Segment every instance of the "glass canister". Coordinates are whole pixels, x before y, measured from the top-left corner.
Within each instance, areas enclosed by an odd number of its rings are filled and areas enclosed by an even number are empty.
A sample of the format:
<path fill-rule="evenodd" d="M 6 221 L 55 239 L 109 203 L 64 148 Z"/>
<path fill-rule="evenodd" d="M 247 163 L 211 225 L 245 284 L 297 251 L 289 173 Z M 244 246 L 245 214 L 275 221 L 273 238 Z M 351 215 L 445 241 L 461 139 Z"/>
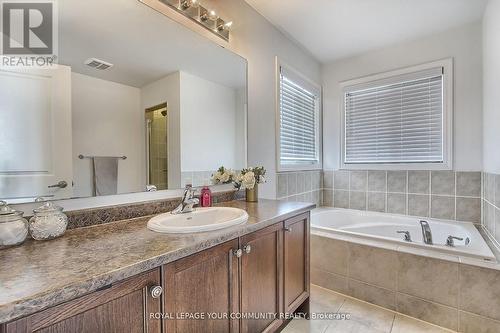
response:
<path fill-rule="evenodd" d="M 62 212 L 63 208 L 56 205 L 51 202 L 47 202 L 40 207 L 33 210 L 34 215 L 31 217 L 29 225 L 29 231 L 33 239 L 38 240 L 49 240 L 63 235 L 67 229 L 68 220 L 67 216 Z"/>
<path fill-rule="evenodd" d="M 17 211 L 8 206 L 5 201 L 0 201 L 0 249 L 1 249 L 21 244 L 24 242 L 28 234 L 28 224 L 27 220 L 23 216 L 23 212 Z"/>

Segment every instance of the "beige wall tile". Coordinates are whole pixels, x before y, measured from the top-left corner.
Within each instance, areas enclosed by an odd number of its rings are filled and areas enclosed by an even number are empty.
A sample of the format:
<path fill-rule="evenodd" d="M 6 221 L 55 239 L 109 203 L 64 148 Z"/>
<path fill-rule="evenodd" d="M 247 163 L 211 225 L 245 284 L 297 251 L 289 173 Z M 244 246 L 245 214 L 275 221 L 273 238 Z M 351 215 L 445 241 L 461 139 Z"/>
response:
<path fill-rule="evenodd" d="M 479 223 L 481 220 L 481 199 L 477 198 L 465 198 L 457 197 L 456 208 L 456 220 L 463 221 Z"/>
<path fill-rule="evenodd" d="M 334 190 L 334 198 L 333 196 L 334 203 L 334 207 L 341 208 L 349 208 L 349 191 L 339 190 Z"/>
<path fill-rule="evenodd" d="M 455 195 L 455 171 L 431 171 L 431 194 L 442 195 Z"/>
<path fill-rule="evenodd" d="M 458 309 L 427 301 L 408 295 L 400 293 L 396 293 L 396 305 L 397 311 L 410 316 L 453 330 L 458 330 Z"/>
<path fill-rule="evenodd" d="M 349 190 L 349 178 L 350 174 L 349 171 L 345 170 L 338 170 L 334 172 L 334 189 L 337 190 Z"/>
<path fill-rule="evenodd" d="M 398 276 L 397 285 L 398 291 L 407 294 L 454 307 L 458 307 L 458 293 L 459 289 L 458 272 L 458 263 L 451 262 L 403 253 L 398 253 Z"/>
<path fill-rule="evenodd" d="M 277 197 L 279 198 L 283 198 L 287 196 L 287 182 L 288 182 L 286 173 L 279 173 L 281 174 L 277 174 Z"/>
<path fill-rule="evenodd" d="M 430 171 L 408 171 L 408 193 L 421 194 L 428 194 L 430 185 Z"/>
<path fill-rule="evenodd" d="M 471 313 L 460 311 L 459 314 L 460 319 L 459 326 L 459 332 L 464 333 L 496 333 L 500 332 L 500 321 L 495 321 L 491 319 L 476 315 Z"/>
<path fill-rule="evenodd" d="M 432 195 L 431 200 L 431 217 L 441 219 L 448 219 L 450 220 L 455 219 L 455 198 L 448 196 L 440 196 Z"/>
<path fill-rule="evenodd" d="M 340 293 L 347 294 L 348 286 L 347 281 L 347 277 L 323 271 L 314 267 L 311 267 L 310 277 L 311 283 L 327 289 L 329 289 Z"/>
<path fill-rule="evenodd" d="M 460 281 L 460 309 L 465 311 L 470 312 L 494 319 L 500 320 L 500 271 L 496 270 L 461 264 L 459 267 Z"/>
<path fill-rule="evenodd" d="M 494 179 L 494 197 L 495 195 L 494 203 L 497 208 L 500 208 L 500 174 L 495 174 Z"/>
<path fill-rule="evenodd" d="M 395 291 L 393 291 L 378 287 L 367 284 L 353 279 L 348 279 L 348 295 L 358 299 L 384 307 L 395 311 Z"/>
<path fill-rule="evenodd" d="M 326 189 L 333 189 L 333 171 L 327 170 L 326 169 L 323 173 L 323 187 Z"/>
<path fill-rule="evenodd" d="M 349 254 L 348 271 L 349 277 L 370 284 L 392 290 L 396 290 L 396 279 L 397 257 L 396 252 L 358 244 L 348 243 Z"/>
<path fill-rule="evenodd" d="M 387 191 L 390 192 L 406 193 L 407 191 L 407 171 L 388 171 L 387 174 Z"/>
<path fill-rule="evenodd" d="M 348 246 L 347 242 L 342 241 L 316 235 L 311 235 L 310 241 L 311 255 L 311 266 L 329 272 L 347 276 L 348 254 Z"/>
<path fill-rule="evenodd" d="M 409 194 L 408 197 L 408 214 L 411 215 L 417 216 L 428 217 L 429 215 L 429 196 L 427 195 L 419 195 Z"/>
<path fill-rule="evenodd" d="M 365 171 L 351 171 L 350 180 L 350 190 L 353 191 L 366 191 L 367 189 L 367 172 Z"/>
<path fill-rule="evenodd" d="M 370 211 L 381 212 L 385 212 L 386 200 L 386 195 L 385 193 L 373 192 L 369 192 L 368 195 L 368 210 Z"/>
<path fill-rule="evenodd" d="M 322 204 L 325 206 L 333 206 L 333 190 L 331 190 L 325 189 L 324 191 L 323 189 L 323 193 Z"/>
<path fill-rule="evenodd" d="M 456 195 L 460 196 L 477 197 L 481 197 L 481 172 L 457 172 L 456 177 Z"/>
<path fill-rule="evenodd" d="M 387 211 L 388 213 L 399 214 L 406 214 L 406 202 L 407 204 L 406 194 L 396 193 L 388 193 L 387 196 Z"/>
<path fill-rule="evenodd" d="M 350 198 L 349 207 L 352 209 L 362 210 L 366 210 L 367 204 L 367 199 L 366 192 L 361 192 L 351 191 L 350 194 Z"/>
<path fill-rule="evenodd" d="M 297 190 L 297 174 L 295 173 L 288 173 L 287 175 L 287 179 L 288 195 L 294 195 L 298 193 Z"/>
<path fill-rule="evenodd" d="M 386 171 L 368 171 L 368 191 L 381 192 L 386 192 L 386 175 Z"/>
<path fill-rule="evenodd" d="M 297 194 L 299 194 L 305 192 L 305 176 L 303 172 L 298 172 L 297 175 L 297 190 L 296 188 Z"/>

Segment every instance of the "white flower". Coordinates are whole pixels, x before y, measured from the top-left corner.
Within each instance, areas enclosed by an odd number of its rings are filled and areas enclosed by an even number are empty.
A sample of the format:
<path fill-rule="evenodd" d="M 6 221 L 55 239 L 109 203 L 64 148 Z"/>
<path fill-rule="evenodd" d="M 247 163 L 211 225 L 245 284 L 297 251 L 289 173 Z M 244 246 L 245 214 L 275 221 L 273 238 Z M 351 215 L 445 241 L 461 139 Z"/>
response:
<path fill-rule="evenodd" d="M 253 189 L 255 185 L 256 182 L 255 175 L 252 171 L 250 171 L 241 176 L 241 181 L 243 186 L 248 189 Z"/>
<path fill-rule="evenodd" d="M 229 181 L 231 177 L 231 173 L 230 172 L 226 170 L 221 176 L 220 174 L 220 181 L 223 183 L 225 183 Z"/>

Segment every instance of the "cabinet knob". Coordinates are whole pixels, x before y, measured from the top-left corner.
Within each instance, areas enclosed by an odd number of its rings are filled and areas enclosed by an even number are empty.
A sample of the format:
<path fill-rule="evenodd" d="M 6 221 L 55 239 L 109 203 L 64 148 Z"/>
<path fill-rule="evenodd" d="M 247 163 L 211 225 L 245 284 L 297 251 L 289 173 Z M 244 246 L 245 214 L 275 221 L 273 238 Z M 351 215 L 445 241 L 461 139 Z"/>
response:
<path fill-rule="evenodd" d="M 157 285 L 158 286 L 154 286 L 150 287 L 150 290 L 149 290 L 151 297 L 155 299 L 160 297 L 161 296 L 163 292 L 163 288 L 161 286 Z"/>
<path fill-rule="evenodd" d="M 288 227 L 285 227 L 284 230 L 286 232 L 292 232 L 292 228 Z"/>
<path fill-rule="evenodd" d="M 243 253 L 242 249 L 237 249 L 239 250 L 235 250 L 233 253 L 235 257 L 236 256 L 238 258 L 242 257 Z"/>
<path fill-rule="evenodd" d="M 251 247 L 250 245 L 246 245 L 243 249 L 243 250 L 246 254 L 250 254 L 251 252 Z"/>

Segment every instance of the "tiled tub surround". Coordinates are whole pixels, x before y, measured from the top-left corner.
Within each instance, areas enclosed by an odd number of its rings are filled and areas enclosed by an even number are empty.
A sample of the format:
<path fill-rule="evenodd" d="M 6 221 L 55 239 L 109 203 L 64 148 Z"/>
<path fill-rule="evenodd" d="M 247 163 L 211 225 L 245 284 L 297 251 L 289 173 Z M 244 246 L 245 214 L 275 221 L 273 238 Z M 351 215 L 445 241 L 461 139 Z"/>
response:
<path fill-rule="evenodd" d="M 440 255 L 432 257 L 422 256 L 402 251 L 394 246 L 377 247 L 371 242 L 352 242 L 349 238 L 335 239 L 320 232 L 313 232 L 311 239 L 311 282 L 317 285 L 444 327 L 466 333 L 487 333 L 500 332 L 500 270 L 498 264 L 489 268 L 472 265 L 460 261 L 457 257 Z"/>
<path fill-rule="evenodd" d="M 484 173 L 483 176 L 483 219 L 482 223 L 487 232 L 490 239 L 499 250 L 500 248 L 500 174 Z"/>
<path fill-rule="evenodd" d="M 323 205 L 337 207 L 408 215 L 480 223 L 481 219 L 481 172 L 429 171 L 388 171 L 324 170 L 323 177 Z"/>
<path fill-rule="evenodd" d="M 277 199 L 281 200 L 303 202 L 308 202 L 320 205 L 322 201 L 322 170 L 317 170 L 315 171 L 285 172 L 279 173 L 277 175 Z"/>

